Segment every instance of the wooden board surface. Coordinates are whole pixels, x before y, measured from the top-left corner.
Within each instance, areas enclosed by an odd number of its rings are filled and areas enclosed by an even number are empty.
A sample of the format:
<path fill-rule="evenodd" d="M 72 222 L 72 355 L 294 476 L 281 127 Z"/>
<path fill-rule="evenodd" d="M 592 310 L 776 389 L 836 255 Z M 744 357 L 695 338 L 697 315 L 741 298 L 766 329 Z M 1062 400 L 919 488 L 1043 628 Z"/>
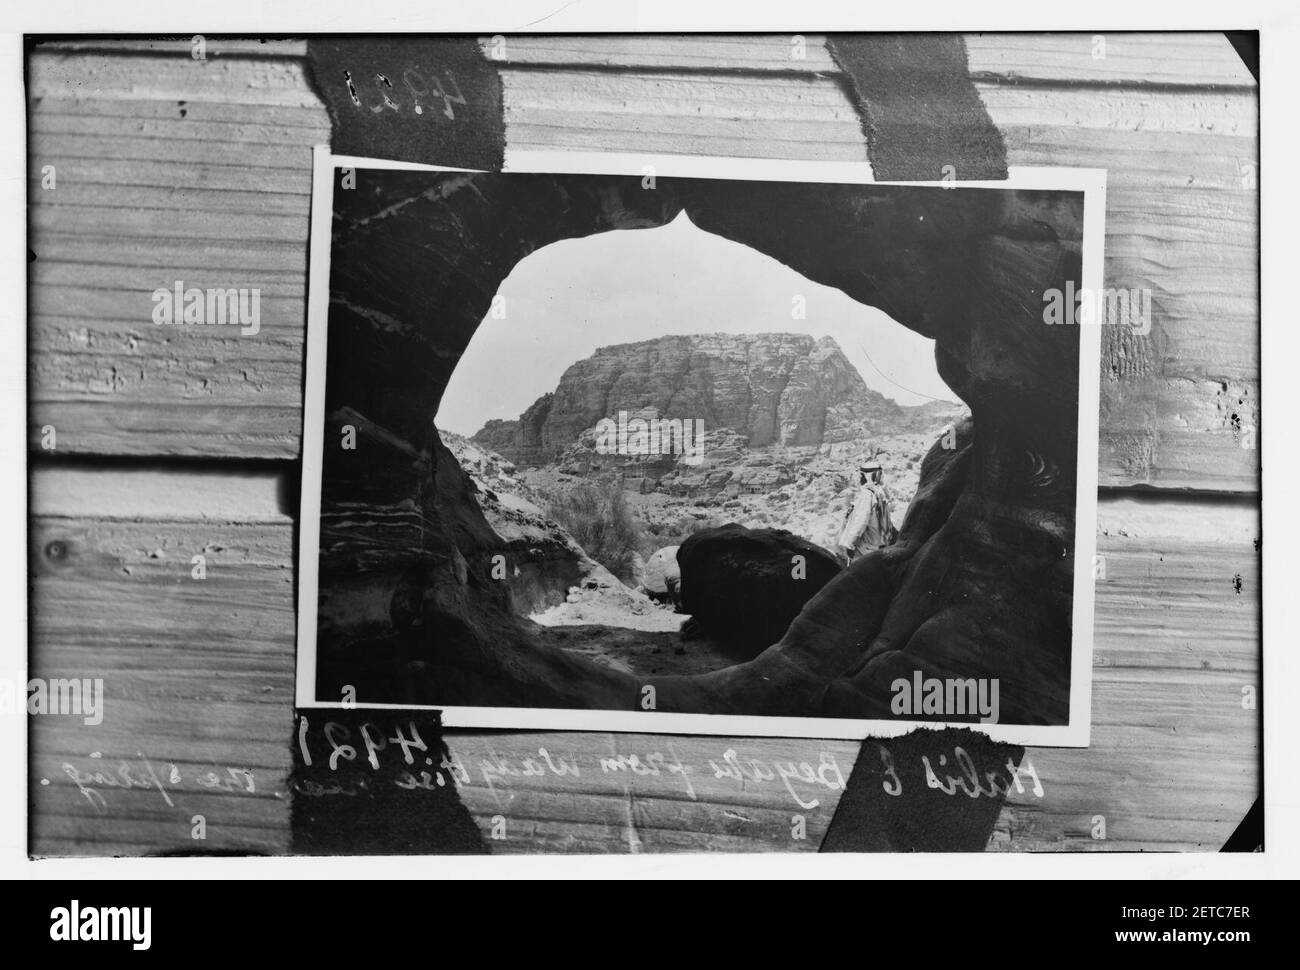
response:
<path fill-rule="evenodd" d="M 328 139 L 328 122 L 293 47 L 283 57 L 249 56 L 241 47 L 199 63 L 166 46 L 124 56 L 95 45 L 84 50 L 39 50 L 31 60 L 31 245 L 37 263 L 32 291 L 32 441 L 53 424 L 63 453 L 296 457 L 300 433 L 299 391 L 289 376 L 301 372 L 311 147 Z M 967 38 L 980 94 L 1007 141 L 1010 164 L 1099 166 L 1109 168 L 1106 285 L 1151 289 L 1154 323 L 1146 336 L 1111 328 L 1104 342 L 1101 484 L 1250 492 L 1258 482 L 1258 436 L 1258 383 L 1255 167 L 1258 153 L 1256 96 L 1227 42 L 1217 35 L 1111 35 L 1106 60 L 1066 57 L 1087 35 L 1038 39 L 988 35 Z M 863 160 L 867 156 L 859 121 L 818 37 L 809 36 L 802 73 L 783 69 L 757 81 L 739 65 L 770 69 L 788 55 L 788 38 L 508 38 L 502 63 L 508 150 L 565 149 Z M 179 278 L 198 285 L 259 287 L 263 295 L 263 334 L 243 341 L 202 332 L 158 333 L 149 320 L 151 290 Z M 1140 65 L 1163 86 L 1082 84 L 1098 75 L 1129 83 Z M 1063 65 L 1056 84 L 1018 85 L 1013 79 L 1043 75 L 1054 59 Z M 40 188 L 45 164 L 55 164 L 57 188 Z M 158 425 L 161 403 L 168 404 L 176 420 Z M 216 406 L 220 422 L 202 416 Z"/>
<path fill-rule="evenodd" d="M 39 49 L 29 62 L 31 444 L 53 424 L 58 446 L 43 455 L 32 484 L 32 676 L 104 677 L 106 725 L 93 729 L 72 718 L 40 718 L 31 733 L 32 851 L 44 855 L 234 850 L 275 853 L 290 849 L 288 781 L 292 735 L 294 488 L 281 461 L 238 473 L 170 464 L 174 458 L 296 459 L 299 447 L 311 146 L 329 140 L 329 122 L 305 75 L 303 42 L 213 41 L 195 62 L 188 42 L 78 40 Z M 1253 81 L 1220 34 L 1109 35 L 1098 59 L 1090 35 L 966 35 L 971 74 L 1014 164 L 1108 168 L 1106 285 L 1151 288 L 1154 326 L 1146 335 L 1108 328 L 1103 341 L 1101 484 L 1156 488 L 1151 498 L 1107 490 L 1100 508 L 1093 745 L 1087 750 L 1028 750 L 1044 789 L 1011 797 L 988 847 L 1009 850 L 1218 849 L 1258 795 L 1258 711 L 1242 704 L 1259 682 L 1258 444 L 1257 107 Z M 808 34 L 802 60 L 781 37 L 508 38 L 499 53 L 509 151 L 554 148 L 865 160 L 861 125 L 819 36 Z M 790 791 L 711 775 L 727 745 L 755 760 L 834 758 L 847 774 L 856 744 L 677 738 L 671 742 L 700 785 L 687 793 L 680 778 L 601 770 L 601 757 L 666 748 L 665 739 L 609 735 L 457 734 L 447 740 L 472 768 L 460 796 L 493 851 L 815 850 L 839 797 L 822 791 L 803 840 L 792 839 Z M 196 286 L 257 287 L 263 292 L 261 334 L 243 338 L 153 327 L 151 291 L 179 279 Z M 520 765 L 541 745 L 586 764 L 580 782 L 497 771 L 491 765 Z M 147 457 L 151 465 L 66 465 L 73 455 Z M 192 579 L 194 554 L 206 556 L 207 579 Z M 204 815 L 208 840 L 193 840 L 194 815 Z M 1187 491 L 1240 494 L 1226 499 L 1178 497 Z M 55 165 L 56 188 L 42 189 L 43 165 Z M 492 839 L 494 819 L 505 815 L 505 838 Z"/>
<path fill-rule="evenodd" d="M 1065 81 L 1106 84 L 1207 86 L 1253 88 L 1256 82 L 1220 33 L 1109 33 L 1081 32 L 1052 34 L 978 33 L 964 35 L 972 76 L 1008 81 Z M 838 73 L 826 49 L 824 34 L 786 34 L 626 35 L 492 35 L 478 39 L 487 57 L 501 63 L 551 67 L 588 67 L 751 72 Z M 126 54 L 153 53 L 192 58 L 196 46 L 192 37 L 168 39 L 133 38 L 123 39 L 93 38 L 42 43 L 42 51 Z M 265 57 L 283 59 L 306 56 L 306 40 L 204 37 L 205 57 Z"/>
<path fill-rule="evenodd" d="M 282 503 L 293 488 L 272 472 L 118 470 L 109 484 L 99 469 L 38 468 L 33 487 L 35 521 L 31 538 L 34 677 L 103 677 L 106 697 L 104 725 L 92 729 L 74 718 L 44 718 L 33 732 L 33 852 L 45 854 L 195 850 L 191 817 L 205 815 L 209 849 L 287 852 L 294 657 L 293 524 Z M 1103 499 L 1099 513 L 1099 552 L 1105 566 L 1097 585 L 1093 744 L 1085 750 L 1028 750 L 1045 792 L 1011 797 L 990 845 L 996 849 L 1218 849 L 1257 794 L 1257 711 L 1242 707 L 1243 687 L 1259 688 L 1259 613 L 1258 516 L 1248 501 Z M 847 777 L 858 747 L 851 742 L 450 731 L 446 741 L 468 771 L 460 795 L 492 851 L 813 850 L 819 845 L 841 792 L 822 786 L 717 776 L 728 749 L 741 761 L 822 763 L 824 752 Z M 630 766 L 603 770 L 600 759 L 657 753 L 690 767 L 688 773 L 637 774 Z M 163 778 L 170 805 L 156 786 L 125 788 L 88 782 L 88 775 L 127 766 L 130 779 L 146 778 L 145 759 Z M 539 762 L 539 746 L 581 767 L 579 777 L 526 774 L 525 757 Z M 804 815 L 808 839 L 792 839 L 792 815 Z M 1096 813 L 1107 817 L 1107 839 L 1090 836 Z M 194 554 L 206 556 L 206 579 L 192 578 Z M 251 771 L 255 791 L 225 789 Z M 506 816 L 505 838 L 492 839 L 493 818 Z M 222 787 L 209 791 L 198 782 L 215 772 Z M 166 782 L 173 764 L 182 781 Z"/>
<path fill-rule="evenodd" d="M 971 76 L 1006 81 L 1042 81 L 1111 84 L 1255 87 L 1254 80 L 1221 33 L 1156 34 L 1083 32 L 1052 34 L 965 33 Z M 824 34 L 783 34 L 762 35 L 522 36 L 481 37 L 480 46 L 491 59 L 510 64 L 549 67 L 721 71 L 765 73 L 778 72 L 837 74 L 839 69 L 826 50 Z"/>
<path fill-rule="evenodd" d="M 1030 750 L 1049 796 L 1039 800 L 1012 793 L 989 847 L 1006 850 L 1218 850 L 1259 794 L 1261 603 L 1258 509 L 1248 503 L 1155 501 L 1115 498 L 1100 504 L 1098 550 L 1104 575 L 1098 577 L 1095 630 L 1092 740 L 1088 750 Z"/>

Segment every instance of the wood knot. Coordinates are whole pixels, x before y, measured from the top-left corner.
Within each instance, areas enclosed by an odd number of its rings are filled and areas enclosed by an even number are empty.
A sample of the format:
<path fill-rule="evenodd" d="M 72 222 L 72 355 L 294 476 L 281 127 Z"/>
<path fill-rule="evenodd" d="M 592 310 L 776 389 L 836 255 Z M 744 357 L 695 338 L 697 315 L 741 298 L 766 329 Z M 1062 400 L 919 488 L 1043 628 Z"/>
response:
<path fill-rule="evenodd" d="M 61 561 L 66 559 L 69 551 L 67 543 L 61 540 L 54 540 L 47 544 L 44 551 L 47 558 L 53 561 Z"/>

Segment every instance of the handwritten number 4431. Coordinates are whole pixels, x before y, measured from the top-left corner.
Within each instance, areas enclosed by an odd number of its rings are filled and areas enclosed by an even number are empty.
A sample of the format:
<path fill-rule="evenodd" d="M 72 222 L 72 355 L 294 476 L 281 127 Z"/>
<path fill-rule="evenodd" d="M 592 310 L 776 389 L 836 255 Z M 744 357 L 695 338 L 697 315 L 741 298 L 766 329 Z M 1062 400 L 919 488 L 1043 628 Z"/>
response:
<path fill-rule="evenodd" d="M 451 72 L 446 72 L 446 84 L 436 76 L 427 77 L 414 67 L 403 71 L 399 80 L 400 88 L 386 74 L 376 73 L 371 80 L 379 98 L 379 103 L 364 104 L 357 83 L 350 71 L 344 70 L 344 77 L 349 96 L 356 107 L 377 114 L 387 110 L 402 111 L 404 102 L 410 101 L 416 115 L 423 115 L 426 107 L 437 108 L 436 101 L 441 101 L 442 114 L 449 119 L 456 120 L 453 105 L 465 106 L 467 102 Z"/>
<path fill-rule="evenodd" d="M 366 758 L 372 769 L 379 770 L 378 752 L 383 750 L 391 743 L 401 747 L 405 764 L 411 765 L 416 762 L 411 750 L 416 749 L 427 755 L 428 749 L 414 723 L 408 721 L 409 736 L 400 724 L 393 737 L 385 737 L 384 732 L 371 722 L 361 724 L 359 731 Z M 351 729 L 341 723 L 330 721 L 325 724 L 323 731 L 325 739 L 330 746 L 328 765 L 331 771 L 337 770 L 339 760 L 354 761 L 358 755 L 357 747 L 350 743 L 352 736 Z M 309 721 L 304 715 L 300 720 L 298 738 L 303 764 L 308 767 L 314 764 L 307 742 L 309 729 Z"/>

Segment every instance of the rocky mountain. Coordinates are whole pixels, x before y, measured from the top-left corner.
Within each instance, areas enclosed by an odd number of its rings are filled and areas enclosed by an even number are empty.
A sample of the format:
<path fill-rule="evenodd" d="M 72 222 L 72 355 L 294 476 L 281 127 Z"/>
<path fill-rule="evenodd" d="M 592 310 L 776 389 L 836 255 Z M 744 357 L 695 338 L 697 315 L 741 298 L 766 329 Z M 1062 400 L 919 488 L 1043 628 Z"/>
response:
<path fill-rule="evenodd" d="M 642 342 L 605 347 L 566 369 L 555 391 L 542 396 L 515 421 L 490 420 L 471 440 L 521 466 L 551 465 L 603 419 L 617 420 L 620 412 L 702 422 L 706 432 L 729 428 L 746 448 L 819 446 L 859 440 L 866 436 L 917 431 L 934 425 L 938 411 L 957 409 L 942 403 L 906 408 L 868 387 L 832 337 L 817 339 L 801 333 L 672 335 Z"/>

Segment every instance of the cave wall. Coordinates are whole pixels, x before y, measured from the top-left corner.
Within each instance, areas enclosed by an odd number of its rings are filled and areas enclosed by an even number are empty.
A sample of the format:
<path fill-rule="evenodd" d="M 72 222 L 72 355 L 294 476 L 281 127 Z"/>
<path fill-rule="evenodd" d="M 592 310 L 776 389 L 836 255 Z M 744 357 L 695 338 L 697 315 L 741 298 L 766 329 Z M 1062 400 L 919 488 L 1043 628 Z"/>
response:
<path fill-rule="evenodd" d="M 849 715 L 874 709 L 897 669 L 1002 678 L 1005 716 L 1061 724 L 1067 717 L 1077 416 L 1078 329 L 1048 326 L 1041 319 L 1041 291 L 1079 278 L 1082 197 L 1068 193 L 662 179 L 645 189 L 638 177 L 385 173 L 337 193 L 331 278 L 320 589 L 338 580 L 424 589 L 422 610 L 400 612 L 412 669 L 458 671 L 457 681 L 500 693 L 501 664 L 543 693 L 554 686 L 541 671 L 525 673 L 495 654 L 537 649 L 506 614 L 500 585 L 486 576 L 496 545 L 431 422 L 454 367 L 513 265 L 539 247 L 577 235 L 663 225 L 683 211 L 700 227 L 775 257 L 808 278 L 880 309 L 935 342 L 940 374 L 973 409 L 967 481 L 949 516 L 868 594 L 891 605 L 870 637 L 847 652 L 825 712 Z M 718 701 L 683 683 L 667 700 L 683 709 L 712 709 Z M 443 673 L 430 674 L 427 701 L 453 705 Z M 349 422 L 369 441 L 352 452 L 332 445 Z M 578 701 L 588 706 L 623 705 L 631 688 Z M 469 649 L 476 673 L 467 682 L 456 650 Z M 834 609 L 870 611 L 856 601 L 837 601 Z M 732 676 L 724 690 L 748 695 Z"/>

